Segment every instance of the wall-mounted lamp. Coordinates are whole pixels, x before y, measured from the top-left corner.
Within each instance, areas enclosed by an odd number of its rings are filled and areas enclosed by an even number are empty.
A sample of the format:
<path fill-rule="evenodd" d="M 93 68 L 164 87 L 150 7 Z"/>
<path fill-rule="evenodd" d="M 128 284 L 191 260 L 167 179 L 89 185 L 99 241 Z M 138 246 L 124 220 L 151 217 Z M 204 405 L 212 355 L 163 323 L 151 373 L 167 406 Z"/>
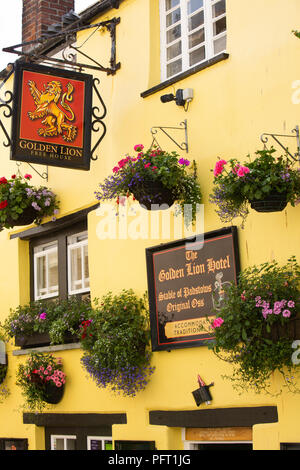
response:
<path fill-rule="evenodd" d="M 177 106 L 183 106 L 186 112 L 188 109 L 189 103 L 192 101 L 193 97 L 193 89 L 189 88 L 186 89 L 178 89 L 175 95 L 174 94 L 170 94 L 162 95 L 160 99 L 162 103 L 171 102 L 171 101 L 175 101 Z"/>
<path fill-rule="evenodd" d="M 198 379 L 199 387 L 198 389 L 192 392 L 194 398 L 197 406 L 205 402 L 207 404 L 205 405 L 210 405 L 212 398 L 209 388 L 210 387 L 214 385 L 214 383 L 208 384 L 210 385 L 205 385 L 204 381 L 201 379 L 200 375 L 198 375 Z"/>

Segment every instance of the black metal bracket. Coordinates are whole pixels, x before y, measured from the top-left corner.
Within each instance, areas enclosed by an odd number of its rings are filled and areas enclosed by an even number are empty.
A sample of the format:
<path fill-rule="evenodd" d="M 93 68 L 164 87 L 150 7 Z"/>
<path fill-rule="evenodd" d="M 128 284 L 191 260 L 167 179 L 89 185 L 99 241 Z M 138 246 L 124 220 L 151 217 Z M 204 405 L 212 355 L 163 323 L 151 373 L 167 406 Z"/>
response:
<path fill-rule="evenodd" d="M 13 53 L 26 58 L 29 61 L 41 61 L 48 62 L 57 66 L 67 66 L 81 70 L 84 69 L 93 69 L 113 75 L 120 67 L 120 63 L 116 63 L 116 27 L 120 22 L 120 18 L 113 18 L 113 19 L 90 25 L 63 31 L 51 36 L 51 41 L 56 40 L 65 42 L 66 46 L 62 54 L 63 59 L 52 57 L 46 54 L 44 54 L 43 49 L 49 42 L 49 38 L 42 37 L 36 40 L 34 40 L 1 49 L 5 52 Z M 93 35 L 98 29 L 102 28 L 106 29 L 110 34 L 111 40 L 111 48 L 110 67 L 105 67 L 79 49 L 83 46 L 76 47 L 72 44 L 76 41 L 76 33 L 85 30 L 95 28 L 97 30 L 92 33 Z M 68 48 L 72 49 L 86 58 L 91 61 L 94 65 L 84 63 L 76 62 L 76 54 L 69 54 L 66 56 L 65 52 Z M 34 48 L 26 51 L 25 48 L 38 43 L 41 47 Z M 16 50 L 21 47 L 22 47 L 22 50 Z M 84 43 L 87 42 L 88 38 Z"/>
<path fill-rule="evenodd" d="M 106 126 L 103 120 L 107 113 L 107 109 L 103 100 L 96 86 L 96 83 L 100 84 L 100 82 L 97 78 L 93 78 L 93 89 L 95 92 L 102 106 L 103 110 L 102 114 L 97 114 L 100 112 L 99 107 L 95 106 L 92 107 L 92 125 L 91 127 L 93 132 L 98 132 L 99 130 L 99 124 L 103 127 L 103 131 L 101 135 L 94 146 L 91 151 L 91 160 L 95 161 L 96 160 L 98 159 L 98 156 L 93 157 L 93 155 L 95 151 L 98 147 L 100 143 L 103 139 L 106 133 Z"/>
<path fill-rule="evenodd" d="M 151 128 L 151 132 L 153 140 L 150 148 L 152 148 L 154 144 L 161 148 L 157 140 L 156 135 L 159 131 L 161 131 L 182 150 L 186 151 L 188 153 L 189 150 L 188 143 L 187 120 L 185 120 L 180 123 L 180 127 L 170 127 L 156 126 Z M 167 129 L 184 131 L 185 139 L 185 141 L 180 144 L 165 130 Z"/>
<path fill-rule="evenodd" d="M 261 140 L 264 144 L 265 148 L 268 141 L 268 137 L 272 137 L 275 142 L 294 160 L 300 162 L 300 137 L 299 126 L 297 125 L 291 132 L 295 133 L 292 135 L 277 134 L 267 133 L 263 133 L 260 138 Z M 279 139 L 279 137 L 288 138 L 292 138 L 296 139 L 297 150 L 294 155 L 290 152 L 287 146 L 282 143 Z"/>

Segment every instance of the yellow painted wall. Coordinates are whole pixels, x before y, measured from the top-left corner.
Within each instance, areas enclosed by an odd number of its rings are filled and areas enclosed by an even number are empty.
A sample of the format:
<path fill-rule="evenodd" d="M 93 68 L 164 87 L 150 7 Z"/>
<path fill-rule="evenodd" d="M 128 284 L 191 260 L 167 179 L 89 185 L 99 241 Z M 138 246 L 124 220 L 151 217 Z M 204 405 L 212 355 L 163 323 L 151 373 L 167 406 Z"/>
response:
<path fill-rule="evenodd" d="M 49 187 L 58 193 L 61 203 L 60 217 L 95 203 L 94 192 L 99 184 L 110 172 L 115 163 L 127 153 L 133 153 L 133 145 L 140 143 L 150 147 L 152 140 L 150 130 L 153 126 L 177 126 L 186 118 L 188 126 L 189 152 L 185 157 L 196 160 L 205 206 L 204 232 L 222 228 L 221 224 L 208 200 L 212 185 L 211 171 L 218 156 L 226 159 L 234 157 L 241 159 L 263 147 L 259 136 L 264 132 L 289 133 L 299 122 L 299 105 L 292 103 L 293 83 L 300 78 L 299 60 L 300 42 L 290 32 L 298 28 L 300 8 L 298 0 L 290 0 L 283 5 L 281 0 L 251 1 L 227 0 L 228 48 L 229 58 L 146 98 L 141 98 L 140 93 L 159 83 L 159 24 L 157 0 L 126 0 L 115 10 L 101 18 L 95 18 L 95 23 L 116 16 L 122 18 L 117 28 L 117 60 L 121 62 L 121 69 L 113 76 L 95 72 L 100 81 L 100 91 L 108 110 L 106 119 L 107 133 L 97 152 L 98 160 L 91 163 L 91 170 L 87 172 L 49 167 Z M 283 395 L 279 398 L 244 393 L 240 395 L 233 391 L 230 382 L 223 380 L 222 375 L 230 372 L 229 366 L 219 361 L 204 347 L 168 352 L 154 352 L 153 359 L 156 371 L 148 387 L 134 399 L 115 397 L 97 387 L 86 375 L 80 365 L 81 351 L 76 350 L 54 353 L 62 357 L 68 380 L 63 401 L 50 410 L 59 413 L 127 412 L 127 425 L 113 425 L 113 439 L 138 440 L 155 440 L 158 449 L 183 449 L 181 430 L 148 425 L 149 410 L 196 410 L 191 392 L 197 388 L 197 373 L 203 376 L 207 383 L 214 381 L 212 408 L 278 405 L 279 424 L 254 425 L 254 449 L 279 449 L 280 442 L 299 442 L 300 438 L 296 418 L 300 413 L 300 396 Z M 92 298 L 100 296 L 110 290 L 117 293 L 123 288 L 133 288 L 141 295 L 147 288 L 145 248 L 167 240 L 99 240 L 97 229 L 100 219 L 97 211 L 92 211 L 88 218 L 91 289 Z M 284 263 L 290 255 L 296 255 L 299 261 L 299 223 L 300 207 L 288 207 L 283 213 L 261 214 L 251 212 L 244 230 L 239 230 L 241 268 L 275 258 Z M 0 233 L 0 293 L 1 299 L 0 320 L 4 319 L 11 308 L 29 299 L 28 243 L 17 239 L 9 240 L 9 231 L 5 230 Z M 12 395 L 0 406 L 0 437 L 28 437 L 30 449 L 43 449 L 43 431 L 33 425 L 22 425 L 22 398 L 14 383 L 15 370 L 25 356 L 12 356 L 14 347 L 11 343 L 8 347 L 9 359 L 9 372 L 7 380 Z M 105 65 L 110 56 L 110 42 L 107 32 L 97 32 L 87 42 L 84 50 Z M 193 88 L 194 98 L 187 112 L 173 103 L 161 104 L 160 95 L 172 93 L 180 88 Z M 9 161 L 9 152 L 1 146 L 1 176 L 9 176 L 16 172 L 16 164 Z M 21 167 L 22 173 L 31 172 L 34 184 L 42 184 L 41 178 L 24 163 Z M 175 150 L 171 142 L 162 137 L 161 145 L 168 150 Z M 79 33 L 78 44 L 83 43 L 91 31 Z M 12 77 L 5 85 L 5 89 L 12 89 Z M 292 138 L 289 145 L 290 149 L 296 142 Z M 274 390 L 280 383 L 275 379 Z"/>

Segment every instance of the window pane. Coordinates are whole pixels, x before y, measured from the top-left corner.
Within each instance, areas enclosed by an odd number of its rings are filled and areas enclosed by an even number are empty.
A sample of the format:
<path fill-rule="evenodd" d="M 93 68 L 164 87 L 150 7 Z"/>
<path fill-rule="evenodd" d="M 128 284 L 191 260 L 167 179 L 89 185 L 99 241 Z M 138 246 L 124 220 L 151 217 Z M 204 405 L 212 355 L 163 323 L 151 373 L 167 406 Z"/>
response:
<path fill-rule="evenodd" d="M 226 17 L 224 17 L 219 20 L 216 21 L 213 26 L 214 30 L 214 36 L 215 36 L 225 31 L 226 31 Z"/>
<path fill-rule="evenodd" d="M 204 42 L 205 38 L 205 35 L 204 28 L 201 29 L 194 33 L 189 36 L 189 48 L 192 48 L 201 43 Z"/>
<path fill-rule="evenodd" d="M 176 6 L 180 3 L 180 0 L 166 0 L 166 10 L 168 10 Z"/>
<path fill-rule="evenodd" d="M 67 437 L 66 442 L 66 448 L 67 446 L 66 450 L 76 450 L 76 439 L 68 439 Z"/>
<path fill-rule="evenodd" d="M 203 46 L 198 49 L 190 53 L 190 66 L 191 66 L 205 59 L 205 46 Z"/>
<path fill-rule="evenodd" d="M 88 256 L 88 247 L 86 244 L 84 247 L 84 278 L 85 276 L 84 283 L 84 287 L 89 287 L 89 273 Z"/>
<path fill-rule="evenodd" d="M 188 14 L 190 14 L 199 9 L 203 7 L 203 0 L 190 0 L 188 3 Z"/>
<path fill-rule="evenodd" d="M 54 446 L 54 450 L 64 450 L 64 439 L 62 438 L 55 438 Z"/>
<path fill-rule="evenodd" d="M 182 60 L 180 59 L 177 60 L 167 65 L 167 77 L 170 77 L 176 74 L 181 72 L 182 68 Z"/>
<path fill-rule="evenodd" d="M 106 440 L 105 441 L 105 450 L 112 450 L 112 441 Z"/>
<path fill-rule="evenodd" d="M 181 41 L 178 42 L 171 46 L 167 49 L 167 60 L 170 60 L 176 57 L 181 54 L 182 50 L 181 43 Z"/>
<path fill-rule="evenodd" d="M 219 16 L 225 13 L 226 11 L 226 4 L 225 0 L 221 0 L 212 6 L 212 10 L 213 16 L 214 18 Z"/>
<path fill-rule="evenodd" d="M 204 13 L 205 12 L 201 11 L 200 12 L 189 18 L 189 31 L 190 31 L 196 28 L 204 23 Z"/>
<path fill-rule="evenodd" d="M 37 258 L 37 263 L 36 267 L 37 271 L 36 273 L 37 283 L 37 295 L 39 296 L 43 294 L 47 293 L 46 278 L 46 256 L 42 256 Z"/>
<path fill-rule="evenodd" d="M 225 50 L 226 50 L 226 36 L 222 36 L 222 37 L 215 40 L 214 43 L 214 53 L 217 54 Z"/>
<path fill-rule="evenodd" d="M 80 289 L 83 287 L 82 282 L 82 264 L 81 247 L 77 247 L 79 248 L 74 248 L 70 251 L 71 261 L 71 291 L 78 290 L 76 289 Z"/>
<path fill-rule="evenodd" d="M 175 40 L 181 37 L 181 25 L 179 25 L 173 28 L 168 31 L 167 32 L 167 43 L 173 42 Z"/>
<path fill-rule="evenodd" d="M 49 293 L 51 292 L 55 292 L 59 289 L 57 289 L 58 283 L 58 263 L 57 252 L 50 252 L 48 256 L 48 275 Z"/>
<path fill-rule="evenodd" d="M 168 14 L 166 18 L 166 26 L 168 27 L 175 23 L 176 23 L 181 20 L 181 15 L 180 8 L 179 8 L 174 11 Z"/>

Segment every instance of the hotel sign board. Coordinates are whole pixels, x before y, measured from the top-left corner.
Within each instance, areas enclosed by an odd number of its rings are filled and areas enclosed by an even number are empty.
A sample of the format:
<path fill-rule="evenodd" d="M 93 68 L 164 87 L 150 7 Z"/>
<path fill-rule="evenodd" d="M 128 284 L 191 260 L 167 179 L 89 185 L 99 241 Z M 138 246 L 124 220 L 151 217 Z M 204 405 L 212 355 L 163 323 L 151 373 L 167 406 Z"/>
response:
<path fill-rule="evenodd" d="M 11 160 L 83 170 L 90 170 L 91 140 L 92 85 L 93 76 L 64 69 L 59 69 L 36 64 L 17 63 L 14 74 L 14 98 L 13 107 Z"/>
<path fill-rule="evenodd" d="M 236 226 L 206 233 L 197 243 L 197 236 L 194 243 L 189 240 L 180 240 L 160 245 L 146 249 L 146 255 L 152 348 L 153 351 L 177 349 L 204 345 L 204 341 L 214 338 L 210 326 L 210 321 L 214 318 L 226 299 L 224 290 L 229 283 L 236 282 L 240 267 L 237 233 Z"/>

